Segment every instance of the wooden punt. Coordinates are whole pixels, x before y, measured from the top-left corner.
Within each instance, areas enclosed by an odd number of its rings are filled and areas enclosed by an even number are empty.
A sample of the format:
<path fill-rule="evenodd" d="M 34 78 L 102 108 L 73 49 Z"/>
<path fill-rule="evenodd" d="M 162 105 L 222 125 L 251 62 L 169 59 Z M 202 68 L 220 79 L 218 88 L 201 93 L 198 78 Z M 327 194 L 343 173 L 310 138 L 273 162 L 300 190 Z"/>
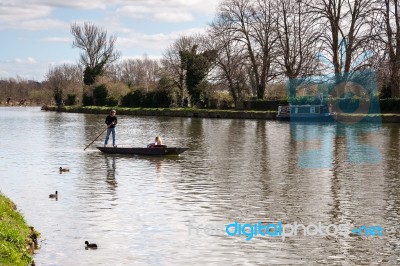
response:
<path fill-rule="evenodd" d="M 142 155 L 157 156 L 174 155 L 178 155 L 188 150 L 188 148 L 176 147 L 168 147 L 164 146 L 160 147 L 154 147 L 150 148 L 140 147 L 106 147 L 98 146 L 97 149 L 104 153 L 113 154 L 123 154 Z"/>

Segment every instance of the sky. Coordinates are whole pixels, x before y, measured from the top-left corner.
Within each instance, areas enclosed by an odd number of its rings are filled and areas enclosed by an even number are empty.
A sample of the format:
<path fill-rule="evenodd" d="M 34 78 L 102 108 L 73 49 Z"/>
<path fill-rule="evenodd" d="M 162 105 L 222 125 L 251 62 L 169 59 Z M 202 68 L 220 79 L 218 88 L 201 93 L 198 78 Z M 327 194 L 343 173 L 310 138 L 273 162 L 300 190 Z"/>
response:
<path fill-rule="evenodd" d="M 71 23 L 77 23 L 83 25 L 84 22 L 91 22 L 107 31 L 108 36 L 113 35 L 117 37 L 116 49 L 122 53 L 121 60 L 129 58 L 140 58 L 146 55 L 151 58 L 160 58 L 167 48 L 180 36 L 204 32 L 213 19 L 220 0 L 92 0 L 88 1 L 78 0 L 0 0 L 0 33 L 1 37 L 0 62 L 0 79 L 15 78 L 19 77 L 30 80 L 43 81 L 49 68 L 64 63 L 77 63 L 79 59 L 80 49 L 72 47 L 73 37 L 70 31 Z"/>

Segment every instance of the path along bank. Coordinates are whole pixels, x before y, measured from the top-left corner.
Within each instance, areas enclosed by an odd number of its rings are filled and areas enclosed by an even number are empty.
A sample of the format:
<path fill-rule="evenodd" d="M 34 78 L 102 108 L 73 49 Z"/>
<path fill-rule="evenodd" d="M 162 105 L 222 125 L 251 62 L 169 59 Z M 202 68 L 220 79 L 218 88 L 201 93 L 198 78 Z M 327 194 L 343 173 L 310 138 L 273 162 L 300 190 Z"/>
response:
<path fill-rule="evenodd" d="M 240 119 L 253 119 L 276 120 L 277 111 L 232 110 L 219 110 L 205 109 L 183 108 L 136 108 L 114 107 L 110 107 L 88 106 L 84 107 L 80 106 L 69 106 L 58 108 L 54 106 L 47 107 L 42 107 L 43 110 L 50 111 L 69 112 L 74 113 L 109 114 L 110 109 L 116 109 L 119 115 L 146 116 L 158 116 L 181 117 L 215 118 Z M 356 122 L 369 122 L 376 121 L 380 118 L 383 123 L 400 123 L 400 114 L 382 113 L 384 114 L 346 114 L 338 115 L 338 121 L 347 123 Z"/>
<path fill-rule="evenodd" d="M 40 234 L 26 223 L 23 217 L 16 209 L 16 205 L 9 199 L 0 193 L 0 265 L 7 265 L 20 266 L 34 265 L 32 256 L 33 252 L 37 247 L 37 239 Z"/>

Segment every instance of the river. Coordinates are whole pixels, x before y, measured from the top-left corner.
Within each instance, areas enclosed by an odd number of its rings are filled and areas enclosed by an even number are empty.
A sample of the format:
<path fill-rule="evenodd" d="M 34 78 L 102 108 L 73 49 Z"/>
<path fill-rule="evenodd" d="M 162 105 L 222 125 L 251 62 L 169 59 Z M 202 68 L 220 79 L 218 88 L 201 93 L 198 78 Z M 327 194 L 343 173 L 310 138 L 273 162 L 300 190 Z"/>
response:
<path fill-rule="evenodd" d="M 168 146 L 189 147 L 181 156 L 155 157 L 102 154 L 96 147 L 104 142 L 104 135 L 84 152 L 84 148 L 104 129 L 104 115 L 46 112 L 37 107 L 0 107 L 0 190 L 14 201 L 28 222 L 41 232 L 40 246 L 34 257 L 36 265 L 255 265 L 278 264 L 393 264 L 400 263 L 400 165 L 400 124 L 294 124 L 276 121 L 154 117 L 118 116 L 117 144 L 144 147 L 159 134 Z M 285 237 L 268 234 L 249 237 L 249 227 L 245 235 L 228 235 L 224 229 L 230 224 L 228 232 L 233 234 L 239 224 L 256 223 L 276 225 L 275 230 L 281 225 L 330 226 L 329 234 L 313 234 L 312 226 L 306 236 L 302 230 Z M 365 226 L 370 234 L 366 236 L 363 229 L 346 236 L 335 231 L 339 225 L 347 225 L 351 230 Z M 85 240 L 98 244 L 98 250 L 85 250 Z M 58 190 L 58 200 L 50 199 L 48 195 Z M 70 172 L 58 173 L 59 166 L 69 168 Z"/>

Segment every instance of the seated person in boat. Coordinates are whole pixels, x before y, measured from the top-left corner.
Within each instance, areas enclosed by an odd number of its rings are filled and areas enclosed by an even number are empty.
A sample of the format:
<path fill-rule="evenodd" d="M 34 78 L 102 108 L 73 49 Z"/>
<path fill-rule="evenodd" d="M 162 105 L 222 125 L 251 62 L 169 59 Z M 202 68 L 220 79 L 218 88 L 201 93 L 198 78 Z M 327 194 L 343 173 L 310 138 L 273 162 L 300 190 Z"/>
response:
<path fill-rule="evenodd" d="M 155 142 L 153 143 L 148 144 L 147 146 L 148 148 L 159 147 L 165 147 L 167 146 L 162 144 L 162 140 L 161 137 L 157 136 L 155 139 Z"/>

